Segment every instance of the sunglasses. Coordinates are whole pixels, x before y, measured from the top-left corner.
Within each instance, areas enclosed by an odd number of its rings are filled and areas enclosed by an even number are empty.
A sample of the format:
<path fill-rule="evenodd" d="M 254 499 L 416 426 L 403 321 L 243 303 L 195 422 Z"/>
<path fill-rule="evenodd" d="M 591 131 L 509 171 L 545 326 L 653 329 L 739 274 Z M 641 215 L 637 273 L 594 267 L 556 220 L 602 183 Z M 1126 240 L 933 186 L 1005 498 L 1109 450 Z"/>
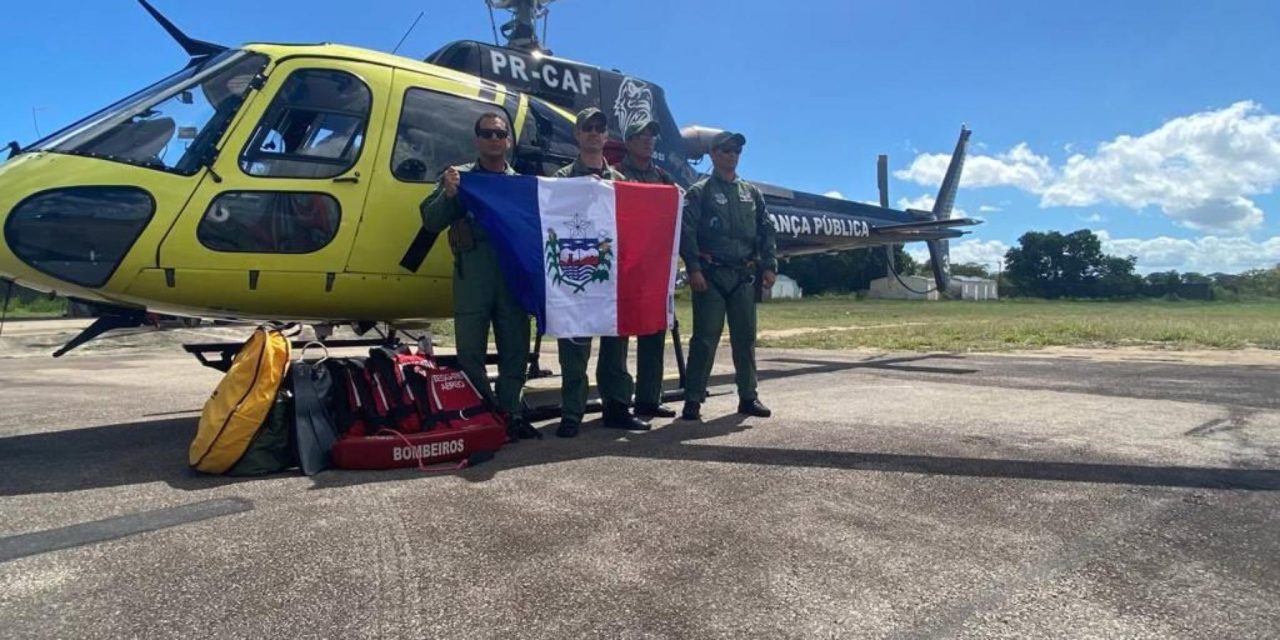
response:
<path fill-rule="evenodd" d="M 607 130 L 607 125 L 603 124 L 585 124 L 579 127 L 579 130 L 584 133 L 605 133 Z"/>
<path fill-rule="evenodd" d="M 477 137 L 488 139 L 495 139 L 503 140 L 508 138 L 509 134 L 508 130 L 483 128 L 477 131 Z"/>
<path fill-rule="evenodd" d="M 722 146 L 715 149 L 722 154 L 726 154 L 739 155 L 742 151 L 742 147 L 734 146 Z"/>

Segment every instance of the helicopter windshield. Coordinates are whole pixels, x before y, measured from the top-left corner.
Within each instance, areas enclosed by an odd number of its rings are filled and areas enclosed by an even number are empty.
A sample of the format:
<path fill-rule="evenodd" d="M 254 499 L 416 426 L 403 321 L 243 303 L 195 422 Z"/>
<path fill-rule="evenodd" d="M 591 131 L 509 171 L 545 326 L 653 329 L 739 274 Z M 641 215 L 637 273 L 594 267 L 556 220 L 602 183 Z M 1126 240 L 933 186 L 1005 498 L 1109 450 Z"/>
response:
<path fill-rule="evenodd" d="M 34 144 L 29 150 L 82 155 L 187 175 L 195 174 L 242 104 L 254 78 L 264 69 L 269 60 L 265 55 L 239 50 L 228 50 L 204 62 L 191 65 L 174 75 Z"/>

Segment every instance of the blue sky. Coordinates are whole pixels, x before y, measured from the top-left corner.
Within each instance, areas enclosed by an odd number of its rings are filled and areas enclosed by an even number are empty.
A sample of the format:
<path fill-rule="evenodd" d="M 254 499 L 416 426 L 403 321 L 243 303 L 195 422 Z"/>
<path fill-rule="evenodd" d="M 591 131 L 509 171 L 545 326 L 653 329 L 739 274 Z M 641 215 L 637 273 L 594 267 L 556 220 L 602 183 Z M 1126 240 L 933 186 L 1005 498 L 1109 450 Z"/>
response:
<path fill-rule="evenodd" d="M 987 219 L 967 240 L 953 244 L 953 262 L 978 261 L 992 265 L 1024 231 L 1095 229 L 1113 253 L 1138 255 L 1140 270 L 1236 271 L 1280 262 L 1280 91 L 1273 68 L 1280 55 L 1280 3 L 1155 1 L 1040 3 L 993 0 L 743 2 L 739 0 L 651 1 L 560 0 L 552 6 L 547 45 L 558 55 L 624 70 L 663 86 L 677 121 L 745 131 L 750 141 L 740 171 L 748 178 L 859 200 L 875 200 L 875 155 L 890 154 L 891 198 L 898 205 L 929 203 L 962 121 L 975 131 L 958 205 L 966 214 Z M 6 45 L 0 68 L 7 85 L 0 106 L 0 140 L 34 141 L 36 120 L 46 133 L 181 67 L 185 56 L 135 3 L 129 0 L 42 0 L 5 9 Z M 493 40 L 483 0 L 338 2 L 331 0 L 224 0 L 215 4 L 156 0 L 157 7 L 195 37 L 230 45 L 251 41 L 336 42 L 384 50 L 392 48 L 420 10 L 427 14 L 400 51 L 417 58 L 454 39 Z"/>

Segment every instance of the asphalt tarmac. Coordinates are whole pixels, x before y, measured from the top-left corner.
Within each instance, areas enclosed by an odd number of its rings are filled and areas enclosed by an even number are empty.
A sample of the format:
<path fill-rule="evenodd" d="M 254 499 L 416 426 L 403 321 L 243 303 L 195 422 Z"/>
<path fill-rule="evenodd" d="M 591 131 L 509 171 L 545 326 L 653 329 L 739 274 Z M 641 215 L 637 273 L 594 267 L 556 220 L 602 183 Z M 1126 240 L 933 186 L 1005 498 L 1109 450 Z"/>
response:
<path fill-rule="evenodd" d="M 100 346 L 55 361 L 41 354 L 58 341 L 28 327 L 0 337 L 0 404 L 0 637 L 437 638 L 1276 638 L 1280 628 L 1280 360 L 1250 366 L 1073 358 L 760 350 L 761 396 L 776 413 L 770 420 L 738 417 L 724 348 L 705 424 L 660 420 L 650 433 L 619 433 L 588 422 L 578 440 L 555 439 L 553 423 L 541 423 L 546 439 L 507 446 L 489 463 L 451 475 L 425 475 L 415 469 L 239 479 L 203 476 L 188 470 L 185 455 L 203 402 L 220 378 L 160 340 Z"/>

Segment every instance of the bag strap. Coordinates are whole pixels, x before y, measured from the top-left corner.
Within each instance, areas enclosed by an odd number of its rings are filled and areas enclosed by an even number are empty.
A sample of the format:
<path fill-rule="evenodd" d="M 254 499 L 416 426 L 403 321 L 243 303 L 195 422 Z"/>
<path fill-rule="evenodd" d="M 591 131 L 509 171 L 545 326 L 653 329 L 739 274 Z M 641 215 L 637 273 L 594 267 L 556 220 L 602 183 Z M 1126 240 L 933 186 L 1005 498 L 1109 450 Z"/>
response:
<path fill-rule="evenodd" d="M 300 351 L 298 361 L 305 361 L 307 349 L 308 349 L 314 346 L 323 349 L 325 355 L 311 366 L 320 367 L 331 357 L 327 346 L 318 341 L 311 341 L 306 343 Z"/>
<path fill-rule="evenodd" d="M 279 332 L 286 337 L 292 338 L 298 336 L 302 330 L 302 325 L 297 322 L 290 322 L 286 323 L 277 321 L 267 321 L 258 327 L 271 331 L 275 331 Z"/>

